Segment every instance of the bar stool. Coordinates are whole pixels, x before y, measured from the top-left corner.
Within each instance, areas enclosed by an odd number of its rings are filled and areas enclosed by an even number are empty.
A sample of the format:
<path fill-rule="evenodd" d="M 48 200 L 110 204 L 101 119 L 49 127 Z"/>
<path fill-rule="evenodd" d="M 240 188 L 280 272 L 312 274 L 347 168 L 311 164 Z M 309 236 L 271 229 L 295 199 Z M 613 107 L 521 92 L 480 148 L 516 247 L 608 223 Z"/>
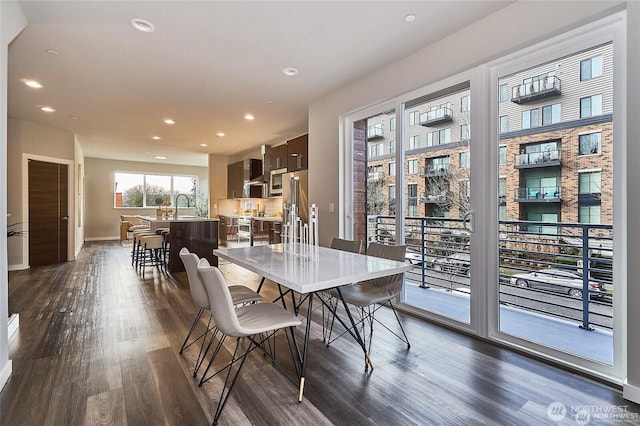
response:
<path fill-rule="evenodd" d="M 131 261 L 132 266 L 138 267 L 138 257 L 140 250 L 140 239 L 144 236 L 150 236 L 156 234 L 148 230 L 138 230 L 133 232 L 132 241 L 133 239 L 133 245 L 131 255 L 132 256 Z"/>
<path fill-rule="evenodd" d="M 165 273 L 164 266 L 164 261 L 162 258 L 162 253 L 163 241 L 162 236 L 156 235 L 152 235 L 142 236 L 139 243 L 142 248 L 142 252 L 138 255 L 140 256 L 139 263 L 143 278 L 145 277 L 145 271 L 147 266 L 155 266 L 160 272 Z"/>

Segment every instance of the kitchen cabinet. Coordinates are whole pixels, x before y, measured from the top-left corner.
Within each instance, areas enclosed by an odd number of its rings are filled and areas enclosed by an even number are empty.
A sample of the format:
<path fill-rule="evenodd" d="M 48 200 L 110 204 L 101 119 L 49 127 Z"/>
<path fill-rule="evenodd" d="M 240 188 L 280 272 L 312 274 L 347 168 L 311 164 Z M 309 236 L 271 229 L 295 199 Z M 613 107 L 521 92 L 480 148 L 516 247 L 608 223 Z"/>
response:
<path fill-rule="evenodd" d="M 308 169 L 308 135 L 305 134 L 287 142 L 287 166 L 288 172 L 291 172 Z"/>
<path fill-rule="evenodd" d="M 271 148 L 269 157 L 270 161 L 270 168 L 269 166 L 270 171 L 284 168 L 288 168 L 287 157 L 288 153 L 287 144 L 283 144 Z"/>
<path fill-rule="evenodd" d="M 262 241 L 267 242 L 270 240 L 270 234 L 272 225 L 272 221 L 266 220 L 262 220 L 258 218 L 254 218 L 253 223 L 253 239 L 254 243 L 258 241 Z"/>
<path fill-rule="evenodd" d="M 237 233 L 238 229 L 237 218 L 226 216 L 219 216 L 219 246 L 226 246 L 228 241 L 237 241 L 238 239 Z"/>
<path fill-rule="evenodd" d="M 262 161 L 258 159 L 249 159 L 227 165 L 227 198 L 231 199 L 236 198 L 258 198 L 262 197 L 262 187 L 248 185 L 248 182 L 262 174 Z"/>

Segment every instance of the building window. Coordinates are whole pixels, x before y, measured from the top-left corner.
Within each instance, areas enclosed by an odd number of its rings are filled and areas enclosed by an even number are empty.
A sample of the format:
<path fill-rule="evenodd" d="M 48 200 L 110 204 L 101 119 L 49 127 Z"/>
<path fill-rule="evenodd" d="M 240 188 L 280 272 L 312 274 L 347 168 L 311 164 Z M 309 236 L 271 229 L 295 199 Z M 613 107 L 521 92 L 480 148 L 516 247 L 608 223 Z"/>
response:
<path fill-rule="evenodd" d="M 602 76 L 603 72 L 603 57 L 600 55 L 591 58 L 580 62 L 580 80 L 582 81 L 597 77 Z"/>
<path fill-rule="evenodd" d="M 396 174 L 395 162 L 391 162 L 393 163 L 389 163 L 389 176 L 395 176 Z"/>
<path fill-rule="evenodd" d="M 588 97 L 580 98 L 580 117 L 582 118 L 600 115 L 602 115 L 602 94 Z"/>
<path fill-rule="evenodd" d="M 420 116 L 420 112 L 418 111 L 414 111 L 409 113 L 409 124 L 410 126 L 417 125 L 419 124 Z"/>
<path fill-rule="evenodd" d="M 414 135 L 409 138 L 408 150 L 413 150 L 419 148 L 419 135 Z"/>
<path fill-rule="evenodd" d="M 134 207 L 138 208 L 151 207 L 156 207 L 168 202 L 170 206 L 175 207 L 174 202 L 177 195 L 184 194 L 189 197 L 188 205 L 194 205 L 198 186 L 198 178 L 195 176 L 182 176 L 116 172 L 114 174 L 115 189 L 114 198 L 114 207 Z M 179 203 L 178 207 L 187 207 L 187 199 L 184 197 L 180 197 Z"/>
<path fill-rule="evenodd" d="M 503 165 L 506 164 L 507 160 L 507 147 L 505 146 L 500 146 L 499 149 L 499 165 Z"/>
<path fill-rule="evenodd" d="M 394 185 L 389 185 L 388 189 L 389 193 L 388 196 L 389 210 L 389 214 L 391 215 L 395 215 L 395 208 L 396 190 L 396 186 Z"/>
<path fill-rule="evenodd" d="M 395 154 L 396 150 L 396 147 L 395 140 L 391 140 L 389 143 L 389 153 L 391 154 Z"/>
<path fill-rule="evenodd" d="M 446 128 L 448 129 L 444 129 L 437 131 L 431 132 L 427 134 L 427 146 L 435 146 L 444 144 L 451 143 L 451 128 Z"/>
<path fill-rule="evenodd" d="M 499 220 L 506 220 L 507 218 L 507 216 L 506 211 L 507 213 L 506 206 L 504 205 L 500 205 L 499 208 Z"/>
<path fill-rule="evenodd" d="M 508 115 L 502 115 L 504 116 L 500 116 L 500 133 L 506 133 L 508 130 Z"/>
<path fill-rule="evenodd" d="M 601 172 L 584 172 L 579 174 L 579 194 L 596 194 L 601 193 Z"/>
<path fill-rule="evenodd" d="M 500 102 L 506 102 L 509 100 L 508 91 L 508 84 L 501 84 L 499 88 L 500 98 Z"/>
<path fill-rule="evenodd" d="M 418 160 L 416 159 L 411 159 L 407 161 L 408 167 L 408 174 L 417 174 L 417 168 Z"/>
<path fill-rule="evenodd" d="M 537 127 L 539 126 L 539 109 L 536 108 L 531 110 L 523 111 L 522 114 L 522 129 L 527 129 Z"/>
<path fill-rule="evenodd" d="M 470 95 L 465 95 L 461 97 L 461 112 L 465 112 L 469 111 L 470 107 Z"/>
<path fill-rule="evenodd" d="M 463 141 L 469 140 L 469 129 L 468 124 L 462 124 L 460 127 L 460 136 Z"/>
<path fill-rule="evenodd" d="M 407 216 L 417 216 L 417 183 L 408 183 L 408 189 L 407 193 L 408 197 L 408 207 Z"/>
<path fill-rule="evenodd" d="M 601 223 L 601 205 L 579 205 L 579 215 L 578 220 L 580 223 L 599 224 Z"/>
<path fill-rule="evenodd" d="M 395 131 L 396 129 L 396 119 L 397 118 L 393 117 L 391 118 L 390 119 L 390 125 L 389 130 L 391 131 Z"/>
<path fill-rule="evenodd" d="M 579 155 L 601 154 L 601 132 L 595 132 L 597 133 L 585 134 L 579 136 Z"/>
<path fill-rule="evenodd" d="M 546 106 L 542 108 L 542 125 L 548 125 L 561 122 L 561 104 L 555 104 L 553 105 Z"/>
<path fill-rule="evenodd" d="M 380 143 L 376 144 L 370 144 L 369 147 L 369 157 L 371 158 L 383 155 L 384 153 L 384 144 Z"/>
<path fill-rule="evenodd" d="M 470 166 L 470 158 L 469 151 L 463 151 L 459 153 L 459 163 L 461 168 L 468 169 Z"/>

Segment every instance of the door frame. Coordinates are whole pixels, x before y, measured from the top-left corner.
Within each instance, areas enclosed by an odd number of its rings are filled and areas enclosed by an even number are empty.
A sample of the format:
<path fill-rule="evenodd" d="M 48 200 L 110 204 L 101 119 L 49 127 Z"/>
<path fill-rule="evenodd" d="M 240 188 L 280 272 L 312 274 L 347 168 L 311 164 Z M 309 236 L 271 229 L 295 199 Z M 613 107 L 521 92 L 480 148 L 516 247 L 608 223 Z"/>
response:
<path fill-rule="evenodd" d="M 28 221 L 29 213 L 29 199 L 28 195 L 29 185 L 28 170 L 29 164 L 29 160 L 33 160 L 58 164 L 62 164 L 67 165 L 68 175 L 67 189 L 68 193 L 68 208 L 69 224 L 67 231 L 67 252 L 66 261 L 75 260 L 75 208 L 75 162 L 76 161 L 27 153 L 22 153 L 22 214 L 23 220 L 26 224 L 25 230 L 29 232 L 29 225 Z M 25 268 L 29 268 L 29 244 L 27 240 L 23 245 L 23 264 Z"/>

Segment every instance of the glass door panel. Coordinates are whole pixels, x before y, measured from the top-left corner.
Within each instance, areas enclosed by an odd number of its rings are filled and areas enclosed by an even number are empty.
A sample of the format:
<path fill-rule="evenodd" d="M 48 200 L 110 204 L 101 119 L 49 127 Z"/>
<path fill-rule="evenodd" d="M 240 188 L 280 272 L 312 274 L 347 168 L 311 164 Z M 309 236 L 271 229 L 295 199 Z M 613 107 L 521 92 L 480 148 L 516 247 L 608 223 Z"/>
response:
<path fill-rule="evenodd" d="M 497 88 L 508 87 L 510 96 L 501 96 L 498 104 L 500 157 L 498 174 L 500 198 L 499 221 L 499 330 L 522 340 L 608 365 L 613 365 L 613 283 L 612 279 L 613 241 L 613 44 L 604 44 L 538 64 L 498 78 Z M 580 72 L 591 61 L 604 64 L 602 73 L 595 77 Z M 585 107 L 594 98 L 600 102 L 597 109 Z"/>

